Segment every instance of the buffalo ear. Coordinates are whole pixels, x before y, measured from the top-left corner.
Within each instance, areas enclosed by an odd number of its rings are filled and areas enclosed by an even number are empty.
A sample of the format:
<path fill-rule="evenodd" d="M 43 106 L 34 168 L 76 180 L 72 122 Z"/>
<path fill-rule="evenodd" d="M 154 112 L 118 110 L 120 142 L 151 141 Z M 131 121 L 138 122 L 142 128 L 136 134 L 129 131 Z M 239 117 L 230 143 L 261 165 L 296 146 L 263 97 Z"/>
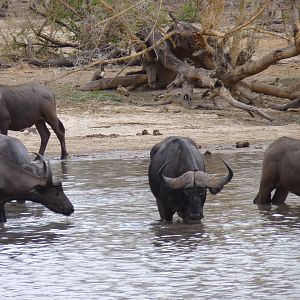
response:
<path fill-rule="evenodd" d="M 208 188 L 210 192 L 210 193 L 214 195 L 220 192 L 222 188 L 218 188 L 212 187 L 214 188 Z"/>
<path fill-rule="evenodd" d="M 40 179 L 41 185 L 45 185 L 47 180 L 47 165 L 42 155 L 41 155 L 37 153 L 33 153 L 36 155 L 34 159 L 29 163 L 28 163 L 25 165 L 23 165 L 24 170 L 26 170 L 33 176 Z"/>
<path fill-rule="evenodd" d="M 43 171 L 41 172 L 41 168 L 39 168 L 39 173 L 43 173 L 41 174 L 43 175 L 39 174 L 44 178 L 46 186 L 53 185 L 52 178 L 52 169 L 51 169 L 49 161 L 46 163 L 42 155 L 38 153 L 34 153 L 36 156 L 31 163 L 31 165 L 34 164 L 41 162 L 43 163 Z"/>
<path fill-rule="evenodd" d="M 45 184 L 48 186 L 53 184 L 52 179 L 52 172 L 49 161 L 47 161 L 47 165 L 42 155 L 38 153 L 33 152 L 36 156 L 32 161 L 33 163 L 37 161 L 38 162 L 42 162 L 43 164 L 43 177 L 45 180 Z"/>
<path fill-rule="evenodd" d="M 43 161 L 44 160 L 42 155 L 38 153 L 34 152 L 31 152 L 31 153 L 36 155 L 34 159 L 32 160 L 35 161 Z"/>

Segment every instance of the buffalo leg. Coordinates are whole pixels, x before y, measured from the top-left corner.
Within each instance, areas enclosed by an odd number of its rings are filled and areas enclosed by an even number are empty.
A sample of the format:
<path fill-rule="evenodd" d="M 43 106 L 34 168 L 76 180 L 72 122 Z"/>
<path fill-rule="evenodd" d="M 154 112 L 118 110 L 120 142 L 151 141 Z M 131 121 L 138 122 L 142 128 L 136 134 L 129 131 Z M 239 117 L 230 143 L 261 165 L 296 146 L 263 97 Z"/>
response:
<path fill-rule="evenodd" d="M 172 209 L 171 208 L 166 206 L 167 205 L 163 205 L 159 199 L 157 199 L 157 205 L 161 220 L 164 221 L 168 222 L 172 222 L 173 217 L 174 213 Z"/>
<path fill-rule="evenodd" d="M 259 193 L 257 193 L 257 194 L 253 201 L 254 204 L 258 204 Z"/>
<path fill-rule="evenodd" d="M 181 210 L 178 210 L 177 213 L 179 217 L 184 221 L 182 222 L 188 222 L 189 219 L 187 210 L 185 209 Z"/>
<path fill-rule="evenodd" d="M 281 186 L 277 187 L 274 195 L 272 199 L 272 204 L 281 205 L 279 204 L 284 204 L 285 201 L 289 192 L 288 190 Z"/>
<path fill-rule="evenodd" d="M 0 202 L 0 223 L 3 223 L 7 221 L 5 213 L 5 207 L 4 209 L 5 202 L 3 203 Z"/>
<path fill-rule="evenodd" d="M 270 204 L 271 202 L 271 193 L 273 189 L 271 189 L 267 187 L 261 187 L 258 194 L 254 200 L 254 204 Z"/>
<path fill-rule="evenodd" d="M 263 169 L 261 178 L 259 191 L 258 194 L 254 200 L 255 205 L 256 204 L 270 204 L 271 202 L 271 195 L 272 191 L 276 188 L 276 173 L 273 168 L 270 168 L 273 166 L 269 166 L 264 160 L 263 167 Z M 267 168 L 270 172 L 265 171 Z"/>
<path fill-rule="evenodd" d="M 47 122 L 51 127 L 56 135 L 60 142 L 61 148 L 61 159 L 66 159 L 68 155 L 66 148 L 65 139 L 65 130 L 64 126 L 61 121 L 57 118 L 53 118 L 53 120 L 47 120 Z"/>
<path fill-rule="evenodd" d="M 39 133 L 41 139 L 41 143 L 40 147 L 39 152 L 41 155 L 44 155 L 47 144 L 50 137 L 50 132 L 47 127 L 45 122 L 43 121 L 39 121 L 35 123 L 36 128 Z"/>
<path fill-rule="evenodd" d="M 163 218 L 161 215 L 161 219 L 167 222 L 172 222 L 174 213 L 172 210 L 166 210 L 163 215 Z"/>
<path fill-rule="evenodd" d="M 8 134 L 8 130 L 6 129 L 0 129 L 0 133 L 4 135 L 7 135 Z"/>

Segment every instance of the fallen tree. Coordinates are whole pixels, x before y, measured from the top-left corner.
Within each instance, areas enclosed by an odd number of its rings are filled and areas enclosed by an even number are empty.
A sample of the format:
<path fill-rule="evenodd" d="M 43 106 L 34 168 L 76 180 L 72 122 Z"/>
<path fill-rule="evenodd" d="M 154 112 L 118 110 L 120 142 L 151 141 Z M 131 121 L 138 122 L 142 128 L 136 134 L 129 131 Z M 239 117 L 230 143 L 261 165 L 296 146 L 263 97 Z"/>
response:
<path fill-rule="evenodd" d="M 189 105 L 192 98 L 194 88 L 209 88 L 211 93 L 207 93 L 203 96 L 215 97 L 219 96 L 229 104 L 240 109 L 248 111 L 251 115 L 255 113 L 268 120 L 272 120 L 271 116 L 262 110 L 266 107 L 279 110 L 285 110 L 292 107 L 299 107 L 300 83 L 285 89 L 269 85 L 265 85 L 256 81 L 252 82 L 246 79 L 263 71 L 275 63 L 300 54 L 300 32 L 299 19 L 295 21 L 291 46 L 273 50 L 259 59 L 250 60 L 255 50 L 254 30 L 248 28 L 263 12 L 268 5 L 270 1 L 266 0 L 260 8 L 252 15 L 244 20 L 234 27 L 224 32 L 212 29 L 198 28 L 189 23 L 178 21 L 174 16 L 170 15 L 174 23 L 167 32 L 153 28 L 146 28 L 136 34 L 136 54 L 126 57 L 121 57 L 122 61 L 130 61 L 140 55 L 142 68 L 137 74 L 114 78 L 105 78 L 92 81 L 82 85 L 79 89 L 83 90 L 98 89 L 112 89 L 121 86 L 126 87 L 130 90 L 142 86 L 153 89 L 170 88 L 177 86 L 182 87 L 182 99 Z M 281 106 L 261 100 L 261 94 L 290 99 L 291 103 Z M 103 65 L 112 62 L 120 61 L 120 58 L 115 60 L 99 60 L 93 63 L 92 66 Z M 240 44 L 243 32 L 247 39 L 247 46 L 242 50 Z M 263 102 L 264 106 L 258 107 Z"/>

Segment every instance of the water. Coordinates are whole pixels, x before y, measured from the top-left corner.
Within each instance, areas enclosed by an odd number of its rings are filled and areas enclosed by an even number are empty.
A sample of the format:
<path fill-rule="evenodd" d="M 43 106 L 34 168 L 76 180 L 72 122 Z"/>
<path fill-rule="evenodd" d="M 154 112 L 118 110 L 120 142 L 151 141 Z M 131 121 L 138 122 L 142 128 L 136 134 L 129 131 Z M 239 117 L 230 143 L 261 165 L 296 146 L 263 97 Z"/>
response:
<path fill-rule="evenodd" d="M 222 154 L 236 172 L 232 181 L 219 195 L 209 195 L 204 208 L 205 217 L 201 224 L 160 224 L 155 201 L 149 189 L 147 175 L 148 160 L 147 154 L 139 155 L 132 154 L 132 158 L 126 159 L 104 157 L 96 158 L 73 159 L 63 165 L 64 189 L 77 210 L 71 217 L 58 215 L 37 204 L 27 202 L 25 207 L 7 207 L 8 222 L 0 226 L 0 237 L 1 299 L 192 299 L 300 299 L 300 203 L 298 197 L 290 195 L 285 208 L 275 207 L 260 209 L 251 203 L 258 190 L 262 157 L 262 152 Z M 212 173 L 225 172 L 225 168 L 217 157 L 213 156 L 206 159 L 207 169 Z M 51 161 L 55 175 L 61 173 L 60 161 Z"/>

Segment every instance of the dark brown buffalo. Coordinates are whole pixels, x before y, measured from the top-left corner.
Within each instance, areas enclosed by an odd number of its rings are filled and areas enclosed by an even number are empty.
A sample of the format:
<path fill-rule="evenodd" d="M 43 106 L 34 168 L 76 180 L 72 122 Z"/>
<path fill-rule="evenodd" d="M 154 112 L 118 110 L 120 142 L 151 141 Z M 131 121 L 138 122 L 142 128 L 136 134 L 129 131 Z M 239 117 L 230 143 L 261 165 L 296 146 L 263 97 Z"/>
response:
<path fill-rule="evenodd" d="M 39 153 L 43 156 L 50 136 L 50 132 L 45 124 L 48 123 L 55 133 L 59 140 L 61 145 L 61 159 L 65 159 L 68 155 L 65 143 L 65 129 L 62 123 L 58 118 L 56 112 L 56 105 L 53 92 L 38 82 L 34 81 L 14 86 L 9 86 L 1 85 L 0 88 L 0 133 L 7 135 L 8 130 L 19 131 L 31 126 L 35 125 L 41 137 L 41 143 Z"/>
<path fill-rule="evenodd" d="M 5 203 L 14 200 L 29 200 L 42 204 L 54 212 L 69 215 L 74 212 L 74 207 L 63 191 L 62 184 L 61 182 L 54 182 L 50 166 L 45 163 L 42 156 L 38 154 L 38 160 L 32 161 L 30 156 L 26 148 L 18 139 L 0 134 L 0 222 L 6 222 L 5 209 Z"/>
<path fill-rule="evenodd" d="M 254 201 L 255 204 L 266 204 L 270 203 L 279 205 L 284 203 L 289 192 L 293 193 L 300 196 L 300 140 L 287 137 L 281 137 L 272 143 L 265 151 L 264 155 L 260 185 L 259 191 Z M 271 194 L 275 188 L 275 192 L 272 198 Z"/>
<path fill-rule="evenodd" d="M 151 159 L 148 174 L 150 188 L 156 199 L 161 220 L 171 222 L 174 214 L 177 213 L 186 223 L 190 220 L 200 220 L 203 216 L 203 207 L 206 200 L 207 189 L 213 194 L 220 192 L 225 185 L 230 182 L 233 176 L 233 172 L 229 165 L 224 162 L 228 170 L 228 175 L 220 178 L 207 173 L 206 174 L 204 161 L 194 141 L 188 138 L 172 136 L 165 139 L 152 148 L 150 154 Z"/>

